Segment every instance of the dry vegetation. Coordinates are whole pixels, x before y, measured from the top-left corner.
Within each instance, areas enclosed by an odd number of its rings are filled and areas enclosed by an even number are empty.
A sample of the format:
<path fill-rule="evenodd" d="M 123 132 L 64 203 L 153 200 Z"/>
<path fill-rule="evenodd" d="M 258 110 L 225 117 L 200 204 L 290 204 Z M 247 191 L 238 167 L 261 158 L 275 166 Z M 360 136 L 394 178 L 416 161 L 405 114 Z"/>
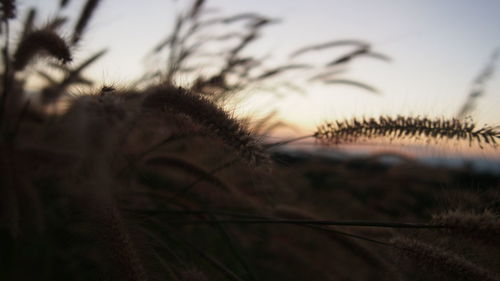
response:
<path fill-rule="evenodd" d="M 321 80 L 327 83 L 346 83 L 375 92 L 373 87 L 355 81 L 335 79 L 335 65 L 348 63 L 357 56 L 367 55 L 387 61 L 387 56 L 372 52 L 369 44 L 355 40 L 334 41 L 300 48 L 289 57 L 296 58 L 307 52 L 351 44 L 355 50 L 320 67 L 290 64 L 269 68 L 260 67 L 262 61 L 241 52 L 272 19 L 252 13 L 207 19 L 202 17 L 206 2 L 198 0 L 178 16 L 173 32 L 155 49 L 155 53 L 166 52 L 166 68 L 149 71 L 134 88 L 122 90 L 107 86 L 70 98 L 66 110 L 59 105 L 75 85 L 93 85 L 82 74 L 84 69 L 106 53 L 101 51 L 87 59 L 70 63 L 74 47 L 85 34 L 85 29 L 100 1 L 87 0 L 68 40 L 57 33 L 69 20 L 61 14 L 70 1 L 60 1 L 60 9 L 54 19 L 42 26 L 36 25 L 36 9 L 28 11 L 19 42 L 12 42 L 8 24 L 17 18 L 16 1 L 1 0 L 3 63 L 0 114 L 0 280 L 397 280 L 500 280 L 499 176 L 464 168 L 456 169 L 430 167 L 398 154 L 399 163 L 389 165 L 379 161 L 384 155 L 341 160 L 326 157 L 295 155 L 274 150 L 293 140 L 265 144 L 262 136 L 277 125 L 270 114 L 260 122 L 244 121 L 224 110 L 221 103 L 251 86 L 280 82 L 283 72 L 306 70 L 306 80 Z M 466 141 L 473 145 L 493 146 L 500 133 L 495 127 L 480 127 L 461 119 L 438 119 L 402 116 L 327 122 L 308 136 L 328 145 L 383 137 Z M 232 35 L 203 33 L 201 28 L 214 24 L 230 25 L 240 20 L 246 24 L 236 36 L 237 43 L 220 56 L 224 62 L 212 73 L 200 75 L 182 88 L 175 85 L 176 77 L 193 70 L 188 61 L 197 57 L 204 44 Z M 24 85 L 33 76 L 43 77 L 47 82 L 36 97 L 27 95 Z M 54 69 L 63 73 L 56 78 L 52 74 Z"/>

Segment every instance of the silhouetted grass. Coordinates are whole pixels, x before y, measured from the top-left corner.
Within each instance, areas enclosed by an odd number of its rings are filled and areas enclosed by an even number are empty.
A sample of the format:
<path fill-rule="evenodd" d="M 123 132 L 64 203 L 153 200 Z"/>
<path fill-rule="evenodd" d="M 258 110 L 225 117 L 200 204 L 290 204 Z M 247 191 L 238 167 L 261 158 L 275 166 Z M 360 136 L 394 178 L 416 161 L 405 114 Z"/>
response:
<path fill-rule="evenodd" d="M 295 62 L 263 68 L 260 60 L 242 53 L 250 44 L 255 43 L 262 28 L 276 21 L 253 12 L 205 19 L 205 1 L 196 1 L 178 16 L 172 33 L 153 52 L 169 52 L 166 68 L 157 74 L 163 77 L 158 84 L 148 80 L 136 89 L 105 85 L 96 90 L 85 89 L 83 94 L 69 98 L 64 109 L 62 100 L 74 85 L 93 85 L 82 75 L 85 69 L 105 54 L 105 49 L 72 65 L 65 65 L 73 56 L 71 46 L 79 43 L 100 1 L 89 0 L 84 4 L 68 44 L 58 30 L 71 20 L 61 14 L 70 1 L 59 1 L 59 10 L 47 26 L 39 28 L 36 10 L 29 10 L 14 52 L 10 53 L 9 21 L 16 18 L 15 1 L 2 1 L 3 74 L 0 125 L 0 280 L 396 280 L 402 276 L 409 280 L 439 278 L 455 280 L 498 280 L 498 191 L 500 176 L 480 174 L 464 168 L 432 168 L 404 155 L 400 163 L 389 165 L 382 162 L 385 153 L 365 158 L 339 160 L 318 156 L 283 156 L 272 149 L 300 139 L 310 138 L 329 145 L 381 138 L 425 140 L 460 140 L 495 146 L 499 133 L 496 127 L 478 127 L 472 122 L 453 119 L 401 116 L 326 122 L 310 135 L 273 143 L 265 143 L 261 137 L 281 125 L 272 112 L 250 127 L 250 122 L 232 114 L 221 105 L 223 100 L 248 87 L 274 81 L 287 71 L 312 71 L 303 78 L 333 83 L 346 83 L 372 91 L 373 87 L 356 81 L 332 79 L 329 67 L 348 63 L 360 55 L 388 61 L 386 56 L 373 52 L 369 44 L 358 40 L 339 40 L 303 47 L 289 55 L 293 59 L 307 53 L 343 45 L 357 47 L 353 51 L 320 67 Z M 229 26 L 238 22 L 246 23 L 238 42 L 225 53 L 223 65 L 213 76 L 200 75 L 186 88 L 175 86 L 175 80 L 204 44 L 188 45 L 188 40 L 213 24 Z M 34 104 L 23 85 L 31 75 L 41 76 L 48 82 L 40 91 L 40 103 Z M 435 191 L 444 189 L 477 209 L 439 207 L 443 197 Z M 56 59 L 45 64 L 36 63 L 43 55 Z M 63 77 L 52 76 L 51 69 L 63 70 Z M 476 182 L 476 186 L 462 185 L 466 181 Z M 398 261 L 410 259 L 409 265 Z M 480 189 L 476 197 L 469 194 Z M 394 252 L 402 258 L 395 261 Z M 210 40 L 223 40 L 213 35 Z"/>

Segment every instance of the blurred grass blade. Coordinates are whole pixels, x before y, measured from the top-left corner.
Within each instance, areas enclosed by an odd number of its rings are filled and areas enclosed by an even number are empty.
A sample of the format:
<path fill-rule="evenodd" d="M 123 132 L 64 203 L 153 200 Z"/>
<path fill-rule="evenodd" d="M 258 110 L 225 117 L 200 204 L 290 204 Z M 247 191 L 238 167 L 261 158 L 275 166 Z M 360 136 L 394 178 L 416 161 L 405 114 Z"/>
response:
<path fill-rule="evenodd" d="M 85 29 L 90 21 L 97 7 L 100 2 L 100 0 L 87 0 L 86 4 L 85 4 L 78 20 L 74 28 L 74 29 L 71 41 L 73 45 L 77 43 L 81 38 Z"/>
<path fill-rule="evenodd" d="M 373 87 L 369 85 L 359 82 L 351 80 L 343 79 L 333 79 L 324 81 L 326 84 L 341 84 L 348 85 L 360 88 L 371 92 L 377 94 L 379 94 L 379 91 Z"/>
<path fill-rule="evenodd" d="M 334 40 L 336 41 L 331 41 L 324 43 L 312 45 L 307 46 L 299 49 L 290 54 L 290 57 L 293 58 L 297 57 L 308 52 L 321 50 L 329 48 L 337 47 L 342 46 L 354 46 L 363 47 L 368 46 L 368 44 L 362 41 L 358 40 Z"/>
<path fill-rule="evenodd" d="M 311 67 L 310 65 L 302 64 L 291 64 L 289 65 L 281 66 L 267 71 L 256 77 L 255 80 L 260 80 L 269 78 L 277 75 L 289 70 L 302 69 Z"/>

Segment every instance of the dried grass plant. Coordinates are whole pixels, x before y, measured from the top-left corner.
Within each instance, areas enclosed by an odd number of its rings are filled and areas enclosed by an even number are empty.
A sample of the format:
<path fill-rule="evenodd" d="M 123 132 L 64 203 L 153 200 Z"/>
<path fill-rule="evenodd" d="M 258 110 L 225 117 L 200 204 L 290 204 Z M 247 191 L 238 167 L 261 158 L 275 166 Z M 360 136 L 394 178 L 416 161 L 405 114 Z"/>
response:
<path fill-rule="evenodd" d="M 488 244 L 498 237 L 498 210 L 492 207 L 481 213 L 460 210 L 440 213 L 425 221 L 422 209 L 433 199 L 435 189 L 447 184 L 453 187 L 454 171 L 443 171 L 443 178 L 408 159 L 403 165 L 388 168 L 373 161 L 346 161 L 339 163 L 319 158 L 297 159 L 280 165 L 271 149 L 297 140 L 266 144 L 260 136 L 281 125 L 272 112 L 250 129 L 247 122 L 224 109 L 223 101 L 248 87 L 272 80 L 289 71 L 309 71 L 304 79 L 348 84 L 376 92 L 374 88 L 356 81 L 335 79 L 335 67 L 350 62 L 359 56 L 367 56 L 386 61 L 390 58 L 373 51 L 370 45 L 358 40 L 339 40 L 303 47 L 290 54 L 290 63 L 265 68 L 261 60 L 243 54 L 243 50 L 257 39 L 262 28 L 273 22 L 271 18 L 251 13 L 207 18 L 206 1 L 198 0 L 178 15 L 173 31 L 153 52 L 168 52 L 166 68 L 133 89 L 106 85 L 97 90 L 84 89 L 85 94 L 73 96 L 71 90 L 74 85 L 94 85 L 84 77 L 84 71 L 107 52 L 102 50 L 83 60 L 73 59 L 73 48 L 80 43 L 100 1 L 86 0 L 68 42 L 58 31 L 71 20 L 62 14 L 70 1 L 62 0 L 56 15 L 44 26 L 38 25 L 36 9 L 27 13 L 18 43 L 12 44 L 9 32 L 9 22 L 17 18 L 16 1 L 1 1 L 3 50 L 2 89 L 0 120 L 0 253 L 0 280 L 325 280 L 394 280 L 406 271 L 386 255 L 391 251 L 413 260 L 421 267 L 407 276 L 428 277 L 419 271 L 424 267 L 447 278 L 470 280 L 498 280 L 498 269 L 479 259 L 470 260 L 458 254 L 458 246 L 445 248 L 413 238 L 393 237 L 393 230 L 413 234 L 428 233 L 437 240 L 460 241 L 468 238 L 472 247 L 479 241 Z M 494 146 L 499 135 L 496 127 L 479 127 L 467 121 L 403 116 L 329 122 L 319 126 L 313 134 L 297 139 L 311 138 L 330 145 L 378 138 L 447 139 Z M 210 75 L 199 74 L 186 88 L 175 86 L 176 77 L 187 71 L 193 73 L 188 62 L 200 54 L 206 42 L 223 40 L 235 36 L 238 42 L 224 53 L 222 66 Z M 354 50 L 322 66 L 311 66 L 293 61 L 308 53 L 338 46 L 352 46 Z M 40 91 L 40 104 L 32 104 L 24 85 L 34 74 L 48 82 Z M 238 34 L 211 35 L 207 40 L 205 29 L 213 25 L 231 26 L 239 21 L 246 24 Z M 48 110 L 64 100 L 67 104 L 66 110 Z M 152 77 L 160 76 L 160 83 L 153 83 Z M 52 70 L 62 71 L 59 77 L 53 75 Z M 491 184 L 492 188 L 500 186 L 500 180 Z M 498 257 L 496 251 L 488 256 Z"/>
<path fill-rule="evenodd" d="M 343 72 L 342 68 L 357 58 L 367 56 L 386 62 L 390 61 L 390 57 L 374 51 L 369 43 L 359 40 L 334 40 L 302 47 L 291 53 L 282 65 L 272 65 L 266 64 L 266 57 L 262 58 L 247 52 L 248 47 L 257 43 L 265 28 L 280 21 L 257 13 L 245 13 L 230 15 L 210 12 L 207 1 L 195 1 L 191 7 L 177 14 L 172 31 L 151 50 L 150 59 L 155 60 L 165 58 L 165 65 L 154 66 L 145 73 L 138 82 L 139 85 L 150 85 L 158 81 L 174 85 L 180 76 L 184 81 L 190 77 L 194 77 L 184 87 L 206 96 L 216 102 L 223 102 L 228 99 L 247 98 L 251 91 L 247 90 L 258 89 L 269 92 L 279 97 L 282 91 L 304 93 L 302 86 L 306 81 L 330 84 L 344 84 L 360 88 L 373 93 L 379 93 L 374 87 L 354 80 L 344 79 L 336 79 L 336 74 Z M 329 63 L 323 65 L 300 62 L 300 57 L 308 53 L 337 47 L 351 47 L 351 51 L 339 57 L 331 59 Z M 287 74 L 295 72 L 300 74 L 292 83 Z M 211 46 L 216 46 L 220 53 L 205 53 Z M 209 69 L 206 73 L 200 73 L 200 68 Z"/>
<path fill-rule="evenodd" d="M 428 118 L 400 116 L 394 117 L 382 116 L 378 118 L 344 120 L 346 121 L 327 122 L 319 126 L 313 137 L 323 143 L 331 143 L 336 144 L 344 142 L 353 142 L 363 139 L 370 139 L 384 137 L 398 139 L 404 138 L 415 139 L 419 138 L 432 139 L 464 140 L 469 142 L 469 145 L 476 144 L 480 145 L 484 143 L 491 145 L 496 145 L 496 139 L 500 138 L 500 133 L 497 128 L 488 126 L 477 128 L 475 124 L 469 121 L 461 121 L 457 119 Z"/>
<path fill-rule="evenodd" d="M 437 272 L 440 277 L 445 280 L 500 280 L 496 274 L 485 269 L 459 255 L 440 248 L 415 239 L 400 237 L 396 237 L 391 242 L 396 250 L 400 253 L 401 257 L 409 259 L 416 264 L 420 270 L 425 271 Z"/>

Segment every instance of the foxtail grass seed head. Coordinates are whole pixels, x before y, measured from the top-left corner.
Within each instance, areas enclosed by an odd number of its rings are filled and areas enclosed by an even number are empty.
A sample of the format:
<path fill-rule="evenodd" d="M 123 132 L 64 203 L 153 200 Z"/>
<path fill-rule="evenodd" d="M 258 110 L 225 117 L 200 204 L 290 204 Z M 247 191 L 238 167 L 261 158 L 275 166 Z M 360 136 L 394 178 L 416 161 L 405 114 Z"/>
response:
<path fill-rule="evenodd" d="M 453 235 L 459 235 L 470 238 L 482 240 L 488 242 L 496 241 L 500 235 L 500 217 L 491 211 L 487 210 L 479 213 L 477 212 L 457 210 L 454 210 L 432 216 L 432 220 L 434 224 L 445 226 L 444 230 Z"/>
<path fill-rule="evenodd" d="M 171 110 L 186 115 L 194 121 L 208 129 L 209 131 L 223 140 L 225 144 L 236 149 L 242 157 L 252 163 L 258 163 L 265 162 L 267 155 L 260 143 L 245 127 L 241 122 L 231 116 L 221 108 L 202 96 L 195 94 L 181 88 L 169 87 L 162 87 L 151 90 L 143 101 L 143 107 L 147 109 L 154 109 Z"/>
<path fill-rule="evenodd" d="M 457 254 L 444 249 L 439 248 L 422 241 L 411 238 L 403 237 L 395 237 L 391 242 L 400 256 L 411 261 L 417 266 L 423 270 L 429 271 L 444 276 L 453 277 L 453 280 L 472 281 L 478 280 L 487 281 L 496 281 L 500 280 L 498 276 L 491 272 Z"/>
<path fill-rule="evenodd" d="M 46 53 L 64 63 L 69 63 L 72 59 L 71 53 L 69 48 L 65 41 L 58 35 L 52 31 L 48 30 L 38 30 L 30 33 L 21 41 L 14 55 L 14 70 L 20 71 L 24 69 L 36 55 Z"/>
<path fill-rule="evenodd" d="M 464 121 L 457 119 L 448 119 L 438 118 L 432 119 L 424 117 L 414 117 L 400 116 L 394 117 L 382 116 L 377 118 L 361 119 L 354 118 L 350 120 L 327 122 L 317 127 L 314 137 L 323 144 L 333 144 L 348 143 L 363 140 L 367 140 L 375 138 L 386 137 L 397 139 L 411 139 L 422 138 L 440 140 L 440 139 L 457 140 L 464 140 L 469 142 L 469 146 L 476 142 L 480 147 L 484 143 L 488 144 L 492 146 L 496 146 L 496 139 L 500 137 L 500 131 L 495 127 L 486 126 L 481 128 L 476 128 L 475 124 L 469 121 Z"/>

